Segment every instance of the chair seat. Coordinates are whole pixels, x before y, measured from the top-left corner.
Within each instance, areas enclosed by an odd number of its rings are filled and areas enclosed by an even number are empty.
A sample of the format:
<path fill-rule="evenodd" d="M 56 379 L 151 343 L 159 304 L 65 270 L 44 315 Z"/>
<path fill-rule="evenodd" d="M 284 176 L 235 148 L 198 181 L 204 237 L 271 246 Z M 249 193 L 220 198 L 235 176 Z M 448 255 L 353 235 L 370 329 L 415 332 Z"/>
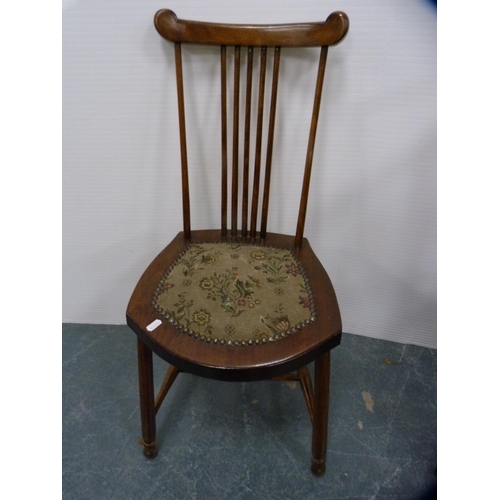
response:
<path fill-rule="evenodd" d="M 295 370 L 340 343 L 341 327 L 339 308 L 329 277 L 305 239 L 300 249 L 294 248 L 294 236 L 268 234 L 264 240 L 238 237 L 221 239 L 220 231 L 192 231 L 190 240 L 186 240 L 182 232 L 167 246 L 149 266 L 139 281 L 132 295 L 127 311 L 127 323 L 156 354 L 184 371 L 219 379 L 254 380 L 270 378 Z"/>
<path fill-rule="evenodd" d="M 314 304 L 307 276 L 301 266 L 290 250 L 240 242 L 211 242 L 213 243 L 190 244 L 178 257 L 159 282 L 153 300 L 156 310 L 175 327 L 201 341 L 240 346 L 250 346 L 284 338 L 306 326 L 315 319 Z"/>

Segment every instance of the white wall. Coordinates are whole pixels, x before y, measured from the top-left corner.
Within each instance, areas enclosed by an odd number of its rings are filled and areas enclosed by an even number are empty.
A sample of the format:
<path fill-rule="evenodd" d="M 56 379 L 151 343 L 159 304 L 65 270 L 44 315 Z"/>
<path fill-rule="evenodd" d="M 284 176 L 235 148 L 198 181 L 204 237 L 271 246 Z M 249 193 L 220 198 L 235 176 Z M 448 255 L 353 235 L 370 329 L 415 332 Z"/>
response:
<path fill-rule="evenodd" d="M 195 1 L 63 0 L 63 322 L 124 323 L 126 305 L 133 287 L 147 264 L 181 228 L 180 178 L 172 50 L 153 28 L 153 14 L 160 8 L 170 7 L 181 18 L 215 21 L 262 23 L 324 20 L 333 10 L 344 10 L 352 22 L 346 40 L 330 50 L 305 234 L 327 269 L 337 290 L 345 332 L 433 347 L 436 343 L 436 6 L 423 0 L 360 0 L 328 2 L 314 0 Z M 214 101 L 203 110 L 201 125 L 188 108 L 188 126 L 211 134 L 199 149 L 190 147 L 191 163 L 200 167 L 198 176 L 192 177 L 194 228 L 218 226 L 218 208 L 204 196 L 209 177 L 218 177 L 219 153 L 216 114 L 218 104 Z M 288 186 L 301 175 L 302 159 L 294 170 L 278 170 L 305 156 L 299 144 L 285 150 L 283 141 L 298 132 L 300 118 L 285 122 L 289 126 L 276 140 L 273 204 L 283 199 L 287 211 L 270 219 L 270 231 L 294 233 L 297 191 Z M 293 75 L 295 88 L 306 84 L 313 71 L 306 56 L 298 73 L 285 65 L 283 70 Z M 209 78 L 186 90 L 200 100 L 214 82 Z M 194 71 L 189 64 L 194 54 L 186 53 L 186 73 Z M 299 117 L 295 103 L 288 111 Z"/>

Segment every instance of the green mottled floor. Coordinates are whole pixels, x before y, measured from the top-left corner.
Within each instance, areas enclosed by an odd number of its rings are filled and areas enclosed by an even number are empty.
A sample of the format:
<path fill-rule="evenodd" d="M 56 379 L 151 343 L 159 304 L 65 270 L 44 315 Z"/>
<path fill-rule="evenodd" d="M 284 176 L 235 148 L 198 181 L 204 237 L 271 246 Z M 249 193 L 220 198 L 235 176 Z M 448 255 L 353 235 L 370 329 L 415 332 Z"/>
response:
<path fill-rule="evenodd" d="M 412 499 L 435 498 L 436 468 L 436 350 L 344 334 L 342 344 L 332 352 L 332 371 L 327 473 L 322 479 L 312 476 L 309 466 L 311 427 L 300 388 L 293 383 L 277 382 L 230 383 L 204 379 L 185 374 L 179 376 L 158 415 L 158 458 L 148 461 L 143 455 L 139 444 L 140 426 L 134 334 L 125 326 L 63 324 L 63 499 L 141 499 Z M 162 360 L 155 358 L 157 383 L 161 383 L 166 366 Z"/>

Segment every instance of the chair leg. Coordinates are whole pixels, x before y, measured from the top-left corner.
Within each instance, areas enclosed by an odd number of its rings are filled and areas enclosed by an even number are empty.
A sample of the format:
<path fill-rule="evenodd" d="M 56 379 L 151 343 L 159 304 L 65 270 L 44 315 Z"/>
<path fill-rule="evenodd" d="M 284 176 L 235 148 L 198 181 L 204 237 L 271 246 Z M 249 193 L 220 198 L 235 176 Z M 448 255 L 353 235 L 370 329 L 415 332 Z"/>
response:
<path fill-rule="evenodd" d="M 314 416 L 312 438 L 312 444 L 311 471 L 317 476 L 324 476 L 326 469 L 327 433 L 328 429 L 329 394 L 330 384 L 330 350 L 322 355 L 315 361 L 313 415 Z"/>
<path fill-rule="evenodd" d="M 155 403 L 154 390 L 153 365 L 152 352 L 139 338 L 137 342 L 139 380 L 140 407 L 142 434 L 143 453 L 148 458 L 153 458 L 157 456 L 156 435 Z"/>

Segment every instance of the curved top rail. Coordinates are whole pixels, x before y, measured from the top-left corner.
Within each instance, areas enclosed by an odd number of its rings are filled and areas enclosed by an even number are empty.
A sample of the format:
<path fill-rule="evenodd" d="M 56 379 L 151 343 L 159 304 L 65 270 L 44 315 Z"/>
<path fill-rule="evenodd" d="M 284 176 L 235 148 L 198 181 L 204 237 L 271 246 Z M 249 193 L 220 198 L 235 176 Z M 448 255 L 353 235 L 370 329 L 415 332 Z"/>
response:
<path fill-rule="evenodd" d="M 162 9 L 156 13 L 154 21 L 156 29 L 162 37 L 173 42 L 224 45 L 265 46 L 300 47 L 335 45 L 342 41 L 348 32 L 349 20 L 345 13 L 338 11 L 329 15 L 325 22 L 258 25 L 236 24 L 224 24 L 183 20 L 179 20 L 174 12 L 168 9 Z"/>

